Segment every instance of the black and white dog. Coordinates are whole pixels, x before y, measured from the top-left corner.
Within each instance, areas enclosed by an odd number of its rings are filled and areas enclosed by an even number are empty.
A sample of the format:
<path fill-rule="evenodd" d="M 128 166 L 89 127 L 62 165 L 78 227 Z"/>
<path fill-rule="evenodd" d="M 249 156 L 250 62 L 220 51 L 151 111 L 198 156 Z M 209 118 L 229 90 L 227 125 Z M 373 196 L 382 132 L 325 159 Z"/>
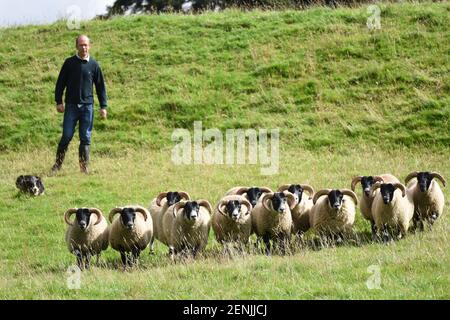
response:
<path fill-rule="evenodd" d="M 20 175 L 16 180 L 16 185 L 19 190 L 25 193 L 28 193 L 35 196 L 42 195 L 44 192 L 44 186 L 40 177 L 32 175 Z"/>

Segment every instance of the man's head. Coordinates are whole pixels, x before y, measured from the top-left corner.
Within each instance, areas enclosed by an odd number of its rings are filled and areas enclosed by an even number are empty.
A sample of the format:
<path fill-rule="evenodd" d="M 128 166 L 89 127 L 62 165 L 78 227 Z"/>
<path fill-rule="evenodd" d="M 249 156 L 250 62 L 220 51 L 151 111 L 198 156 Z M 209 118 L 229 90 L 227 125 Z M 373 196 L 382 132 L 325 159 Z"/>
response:
<path fill-rule="evenodd" d="M 80 58 L 86 58 L 89 56 L 90 44 L 90 39 L 85 35 L 81 35 L 76 38 L 76 47 Z"/>

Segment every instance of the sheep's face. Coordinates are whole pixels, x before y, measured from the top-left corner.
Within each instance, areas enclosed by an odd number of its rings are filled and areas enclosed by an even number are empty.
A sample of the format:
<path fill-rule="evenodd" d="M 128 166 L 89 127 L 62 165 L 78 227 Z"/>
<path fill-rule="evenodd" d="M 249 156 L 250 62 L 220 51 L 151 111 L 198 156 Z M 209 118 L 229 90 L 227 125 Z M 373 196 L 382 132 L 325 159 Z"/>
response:
<path fill-rule="evenodd" d="M 429 188 L 433 177 L 430 172 L 419 172 L 417 176 L 417 179 L 419 187 L 421 192 L 426 192 Z"/>
<path fill-rule="evenodd" d="M 189 201 L 185 204 L 183 212 L 186 219 L 196 221 L 199 216 L 199 210 L 200 208 L 197 202 L 195 201 Z"/>
<path fill-rule="evenodd" d="M 285 212 L 287 207 L 288 207 L 286 194 L 278 192 L 277 192 L 273 194 L 272 201 L 272 206 L 275 211 L 279 213 L 283 213 Z"/>
<path fill-rule="evenodd" d="M 257 203 L 262 194 L 262 192 L 259 187 L 252 188 L 254 187 L 247 189 L 247 197 L 249 201 L 252 205 L 254 207 Z"/>
<path fill-rule="evenodd" d="M 296 203 L 297 204 L 301 202 L 303 192 L 303 188 L 299 185 L 290 185 L 288 189 L 289 192 L 293 194 L 295 199 Z"/>
<path fill-rule="evenodd" d="M 391 183 L 387 183 L 389 184 L 381 184 L 380 189 L 380 191 L 384 204 L 387 204 L 391 202 L 392 201 L 394 196 L 395 188 Z"/>
<path fill-rule="evenodd" d="M 329 192 L 328 197 L 329 204 L 330 208 L 335 209 L 333 210 L 338 210 L 341 208 L 343 201 L 343 193 L 339 190 L 333 190 Z"/>
<path fill-rule="evenodd" d="M 237 220 L 238 220 L 240 216 L 241 210 L 240 204 L 238 200 L 230 200 L 232 201 L 228 201 L 226 205 L 226 211 L 231 219 L 236 221 Z"/>
<path fill-rule="evenodd" d="M 362 190 L 365 196 L 368 197 L 370 196 L 371 192 L 371 188 L 372 186 L 375 182 L 373 176 L 363 176 L 363 178 L 361 180 L 361 184 Z"/>
<path fill-rule="evenodd" d="M 124 226 L 129 230 L 131 230 L 135 227 L 136 211 L 132 208 L 123 208 L 122 212 L 120 214 L 121 221 Z"/>
<path fill-rule="evenodd" d="M 28 175 L 22 175 L 17 178 L 16 183 L 17 188 L 23 192 L 28 193 L 32 195 L 37 196 L 44 193 L 44 186 L 40 177 L 36 176 Z"/>
<path fill-rule="evenodd" d="M 181 201 L 182 197 L 181 196 L 178 192 L 168 192 L 166 197 L 168 205 L 169 206 L 170 206 Z"/>
<path fill-rule="evenodd" d="M 79 208 L 78 210 L 77 208 L 76 217 L 77 223 L 80 229 L 82 230 L 86 230 L 88 226 L 89 226 L 91 213 L 88 208 Z"/>

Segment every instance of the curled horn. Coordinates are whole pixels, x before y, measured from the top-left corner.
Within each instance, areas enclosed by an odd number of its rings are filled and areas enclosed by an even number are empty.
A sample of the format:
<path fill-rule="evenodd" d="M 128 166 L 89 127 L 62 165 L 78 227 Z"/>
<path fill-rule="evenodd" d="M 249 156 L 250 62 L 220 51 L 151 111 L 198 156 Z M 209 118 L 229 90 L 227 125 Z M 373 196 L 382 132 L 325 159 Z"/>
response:
<path fill-rule="evenodd" d="M 109 220 L 112 224 L 113 221 L 113 217 L 114 219 L 115 214 L 122 212 L 123 208 L 121 207 L 117 207 L 115 208 L 114 208 L 110 211 L 109 216 Z"/>
<path fill-rule="evenodd" d="M 280 192 L 282 192 L 288 190 L 288 189 L 290 186 L 290 184 L 283 184 L 285 185 L 280 186 L 277 191 Z"/>
<path fill-rule="evenodd" d="M 414 172 L 409 173 L 405 179 L 405 183 L 408 183 L 411 179 L 416 178 L 419 172 L 418 171 L 414 171 Z"/>
<path fill-rule="evenodd" d="M 261 199 L 262 204 L 265 209 L 270 212 L 271 211 L 272 211 L 267 204 L 267 201 L 271 199 L 272 198 L 274 194 L 272 193 L 266 193 Z"/>
<path fill-rule="evenodd" d="M 314 194 L 314 190 L 312 186 L 305 184 L 300 184 L 301 188 L 307 191 L 308 191 L 309 195 L 310 195 L 309 198 L 311 200 Z"/>
<path fill-rule="evenodd" d="M 375 182 L 379 182 L 384 183 L 384 179 L 380 176 L 374 176 L 373 179 Z"/>
<path fill-rule="evenodd" d="M 180 209 L 184 208 L 184 207 L 186 203 L 186 201 L 179 201 L 181 202 L 177 202 L 174 206 L 172 212 L 173 216 L 176 217 L 177 213 Z"/>
<path fill-rule="evenodd" d="M 376 183 L 371 186 L 371 191 L 373 192 L 379 188 L 380 188 L 382 183 Z"/>
<path fill-rule="evenodd" d="M 144 219 L 144 221 L 147 221 L 148 217 L 148 214 L 146 209 L 140 206 L 137 206 L 133 207 L 135 211 L 141 213 L 143 215 Z"/>
<path fill-rule="evenodd" d="M 239 200 L 240 204 L 246 206 L 247 208 L 246 216 L 247 215 L 251 213 L 249 212 L 251 212 L 253 208 L 251 204 L 247 199 L 243 198 L 244 199 Z"/>
<path fill-rule="evenodd" d="M 442 183 L 444 187 L 446 186 L 446 182 L 442 175 L 438 174 L 440 173 L 435 172 L 431 172 L 431 176 L 432 174 L 433 178 L 435 178 L 439 179 Z"/>
<path fill-rule="evenodd" d="M 313 204 L 316 204 L 317 200 L 322 196 L 324 195 L 328 195 L 332 189 L 323 189 L 321 190 L 320 190 L 314 194 L 313 199 Z"/>
<path fill-rule="evenodd" d="M 156 205 L 160 207 L 161 207 L 161 200 L 166 197 L 168 193 L 167 192 L 164 192 L 160 193 L 156 199 Z"/>
<path fill-rule="evenodd" d="M 223 207 L 226 205 L 226 201 L 222 200 L 218 203 L 217 208 L 218 212 L 223 215 L 226 216 L 227 216 L 225 212 L 222 208 Z"/>
<path fill-rule="evenodd" d="M 400 183 L 393 183 L 394 188 L 397 189 L 397 188 L 401 190 L 402 192 L 402 197 L 405 197 L 406 193 L 406 189 L 404 185 Z"/>
<path fill-rule="evenodd" d="M 241 195 L 247 192 L 248 191 L 248 187 L 241 187 L 243 188 L 239 188 L 236 192 L 237 195 Z"/>
<path fill-rule="evenodd" d="M 354 191 L 355 191 L 356 184 L 360 182 L 362 180 L 363 176 L 356 176 L 358 177 L 354 177 L 351 183 L 351 190 Z"/>
<path fill-rule="evenodd" d="M 285 194 L 289 205 L 290 210 L 291 209 L 293 209 L 296 205 L 297 204 L 294 196 L 292 193 L 287 193 Z"/>
<path fill-rule="evenodd" d="M 71 215 L 76 213 L 77 212 L 77 208 L 70 208 L 72 209 L 68 209 L 64 214 L 64 219 L 67 224 L 71 226 L 74 224 L 70 221 L 70 217 Z"/>
<path fill-rule="evenodd" d="M 100 223 L 103 217 L 103 214 L 99 209 L 95 208 L 89 208 L 89 212 L 92 214 L 95 214 L 97 216 L 97 220 L 94 225 L 96 225 Z"/>
<path fill-rule="evenodd" d="M 269 188 L 265 187 L 261 187 L 258 189 L 260 189 L 262 193 L 270 193 L 274 192 Z"/>
<path fill-rule="evenodd" d="M 190 195 L 186 192 L 180 191 L 179 193 L 181 197 L 185 199 L 186 200 L 191 200 L 191 199 Z"/>
<path fill-rule="evenodd" d="M 356 206 L 358 204 L 358 200 L 356 194 L 352 191 L 348 189 L 343 189 L 341 190 L 342 194 L 349 196 L 354 200 Z"/>
<path fill-rule="evenodd" d="M 204 207 L 208 210 L 210 215 L 212 214 L 213 210 L 211 205 L 207 200 L 202 199 L 197 201 L 197 203 L 200 205 L 198 206 L 202 206 Z"/>

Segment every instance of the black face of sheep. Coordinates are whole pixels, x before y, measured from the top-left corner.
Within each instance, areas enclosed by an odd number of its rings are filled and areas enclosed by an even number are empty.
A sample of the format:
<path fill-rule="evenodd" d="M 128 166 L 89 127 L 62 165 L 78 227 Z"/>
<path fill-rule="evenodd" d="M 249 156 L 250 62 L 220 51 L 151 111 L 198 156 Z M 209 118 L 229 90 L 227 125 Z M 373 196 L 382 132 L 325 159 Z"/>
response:
<path fill-rule="evenodd" d="M 394 196 L 395 189 L 396 189 L 393 184 L 387 183 L 389 184 L 383 184 L 380 186 L 380 190 L 384 204 L 387 204 L 391 202 Z"/>
<path fill-rule="evenodd" d="M 199 214 L 199 208 L 200 208 L 199 204 L 195 201 L 189 201 L 185 204 L 183 212 L 185 217 L 189 220 L 195 220 L 198 218 Z"/>
<path fill-rule="evenodd" d="M 235 220 L 239 219 L 240 213 L 240 204 L 238 200 L 230 200 L 226 205 L 226 211 L 231 219 Z"/>
<path fill-rule="evenodd" d="M 90 208 L 78 208 L 76 214 L 76 220 L 80 229 L 83 230 L 84 230 L 89 226 L 91 213 L 89 209 Z"/>
<path fill-rule="evenodd" d="M 181 196 L 178 192 L 168 192 L 166 198 L 167 198 L 167 202 L 169 206 L 170 206 L 180 201 L 181 201 L 182 197 Z"/>
<path fill-rule="evenodd" d="M 257 203 L 258 199 L 261 197 L 262 193 L 261 189 L 257 187 L 252 187 L 247 190 L 247 196 L 249 201 L 252 205 L 254 207 Z"/>
<path fill-rule="evenodd" d="M 425 192 L 429 189 L 431 182 L 434 177 L 433 176 L 430 172 L 419 172 L 417 175 L 417 179 L 419 187 L 421 192 Z"/>
<path fill-rule="evenodd" d="M 281 213 L 285 212 L 287 204 L 287 198 L 285 194 L 283 193 L 277 192 L 273 194 L 272 201 L 272 206 L 274 210 L 280 213 Z"/>
<path fill-rule="evenodd" d="M 20 175 L 16 180 L 16 186 L 20 191 L 36 196 L 40 195 L 44 193 L 44 186 L 40 177 L 32 175 Z"/>
<path fill-rule="evenodd" d="M 372 186 L 375 182 L 373 176 L 363 176 L 361 179 L 361 184 L 362 190 L 367 197 L 370 195 Z"/>
<path fill-rule="evenodd" d="M 328 194 L 328 198 L 330 207 L 337 210 L 342 206 L 343 194 L 340 190 L 331 190 Z"/>
<path fill-rule="evenodd" d="M 123 224 L 126 228 L 130 230 L 133 229 L 133 228 L 135 224 L 136 212 L 135 210 L 136 209 L 124 207 L 120 213 L 120 217 Z"/>
<path fill-rule="evenodd" d="M 302 198 L 303 191 L 304 191 L 302 187 L 301 186 L 297 184 L 298 185 L 290 185 L 288 189 L 288 191 L 294 195 L 296 202 L 296 203 L 300 203 Z"/>

